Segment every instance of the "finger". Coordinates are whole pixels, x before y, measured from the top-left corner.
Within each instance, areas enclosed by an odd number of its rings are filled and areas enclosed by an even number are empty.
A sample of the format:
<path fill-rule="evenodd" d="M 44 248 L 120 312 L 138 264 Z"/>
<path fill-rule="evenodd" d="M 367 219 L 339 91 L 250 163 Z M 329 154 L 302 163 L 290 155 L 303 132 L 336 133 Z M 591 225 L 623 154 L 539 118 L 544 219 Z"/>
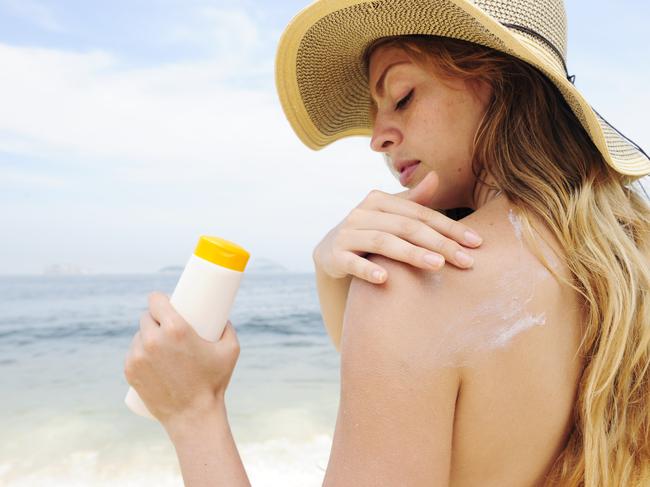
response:
<path fill-rule="evenodd" d="M 421 221 L 437 231 L 439 233 L 454 240 L 460 244 L 472 247 L 480 246 L 481 240 L 475 232 L 462 223 L 454 220 L 437 211 L 407 199 L 403 199 L 392 195 L 385 194 L 376 198 L 367 206 L 360 206 L 356 209 L 373 210 L 397 214 L 413 219 Z M 472 234 L 477 236 L 479 240 L 473 239 Z"/>
<path fill-rule="evenodd" d="M 424 251 L 434 252 L 443 256 L 446 261 L 463 268 L 471 267 L 471 258 L 455 240 L 446 237 L 419 220 L 413 219 L 396 214 L 357 209 L 355 220 L 355 230 L 375 230 L 393 234 L 417 246 L 422 247 Z M 353 231 L 342 234 L 343 239 L 347 236 L 348 240 L 360 236 Z M 352 242 L 344 241 L 345 246 L 356 246 L 355 250 L 359 250 L 360 241 Z M 429 267 L 425 262 L 421 262 L 419 266 Z M 375 253 L 372 249 L 363 249 L 363 250 Z"/>
<path fill-rule="evenodd" d="M 379 284 L 385 282 L 387 278 L 387 273 L 384 268 L 352 252 L 347 252 L 343 252 L 342 257 L 345 261 L 345 266 L 347 273 L 369 282 Z"/>
<path fill-rule="evenodd" d="M 220 340 L 230 341 L 237 340 L 236 332 L 230 320 L 229 319 L 224 327 Z"/>
<path fill-rule="evenodd" d="M 216 341 L 218 347 L 228 352 L 239 352 L 240 347 L 236 331 L 229 319 L 225 326 L 221 336 L 217 342 Z"/>
<path fill-rule="evenodd" d="M 149 311 L 142 312 L 140 319 L 140 332 L 142 339 L 142 344 L 150 344 L 158 339 L 158 335 L 160 331 L 160 327 L 159 323 L 155 320 Z"/>
<path fill-rule="evenodd" d="M 437 253 L 426 250 L 400 238 L 393 234 L 374 230 L 359 230 L 359 239 L 362 243 L 361 246 L 371 253 L 385 256 L 397 261 L 405 262 L 416 267 L 437 270 L 443 267 L 445 261 L 444 256 Z"/>
<path fill-rule="evenodd" d="M 149 311 L 154 320 L 159 323 L 161 327 L 169 326 L 172 325 L 178 314 L 171 304 L 169 298 L 166 294 L 156 291 L 148 294 Z"/>
<path fill-rule="evenodd" d="M 125 363 L 127 363 L 135 358 L 139 358 L 143 356 L 143 351 L 141 339 L 141 334 L 138 330 L 133 337 L 128 351 Z"/>
<path fill-rule="evenodd" d="M 128 383 L 132 386 L 136 385 L 134 374 L 136 369 L 141 366 L 142 360 L 144 356 L 144 352 L 142 344 L 140 332 L 137 332 L 132 339 L 130 347 L 124 362 L 124 373 Z"/>

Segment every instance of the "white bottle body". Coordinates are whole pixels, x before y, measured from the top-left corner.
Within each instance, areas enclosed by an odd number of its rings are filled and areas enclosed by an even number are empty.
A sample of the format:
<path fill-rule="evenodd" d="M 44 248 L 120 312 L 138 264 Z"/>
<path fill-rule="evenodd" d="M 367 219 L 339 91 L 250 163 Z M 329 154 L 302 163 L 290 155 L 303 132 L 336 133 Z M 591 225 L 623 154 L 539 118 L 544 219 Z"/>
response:
<path fill-rule="evenodd" d="M 186 322 L 191 325 L 202 338 L 209 341 L 217 341 L 221 336 L 228 320 L 233 303 L 240 284 L 243 273 L 218 265 L 192 254 L 180 277 L 178 282 L 170 298 L 170 303 Z M 151 419 L 157 420 L 149 411 L 135 389 L 130 387 L 125 399 L 127 406 L 135 413 Z"/>

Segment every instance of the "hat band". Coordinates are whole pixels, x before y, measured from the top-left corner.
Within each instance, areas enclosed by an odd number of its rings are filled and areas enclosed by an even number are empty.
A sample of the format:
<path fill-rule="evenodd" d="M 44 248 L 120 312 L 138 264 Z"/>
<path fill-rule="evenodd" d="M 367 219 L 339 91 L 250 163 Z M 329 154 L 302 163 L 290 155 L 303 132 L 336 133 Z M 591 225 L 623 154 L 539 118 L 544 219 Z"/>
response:
<path fill-rule="evenodd" d="M 502 25 L 506 27 L 527 33 L 537 38 L 546 44 L 558 57 L 562 62 L 567 78 L 571 83 L 575 85 L 575 75 L 569 75 L 567 67 L 564 58 L 560 52 L 546 37 L 531 29 L 520 25 L 501 22 Z M 615 126 L 610 123 L 592 107 L 591 107 L 598 116 L 604 121 L 622 137 L 626 140 L 648 159 L 650 158 L 641 147 L 632 140 L 619 131 Z"/>
<path fill-rule="evenodd" d="M 575 84 L 575 75 L 569 75 L 565 60 L 563 56 L 560 51 L 556 48 L 554 44 L 545 37 L 536 31 L 521 25 L 501 22 L 503 26 L 530 34 L 543 42 L 554 52 L 561 61 L 567 78 L 572 84 Z"/>
<path fill-rule="evenodd" d="M 598 112 L 592 107 L 591 107 L 594 112 L 613 129 L 623 138 L 629 142 L 632 145 L 641 153 L 647 158 L 650 159 L 650 156 L 637 144 L 632 140 L 619 131 L 616 127 L 609 122 Z"/>

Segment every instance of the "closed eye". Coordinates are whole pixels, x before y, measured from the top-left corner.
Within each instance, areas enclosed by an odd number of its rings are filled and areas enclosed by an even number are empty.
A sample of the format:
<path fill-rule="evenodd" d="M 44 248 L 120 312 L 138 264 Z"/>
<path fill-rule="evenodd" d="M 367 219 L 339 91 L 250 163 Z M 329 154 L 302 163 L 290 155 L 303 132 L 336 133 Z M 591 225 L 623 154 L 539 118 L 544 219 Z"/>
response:
<path fill-rule="evenodd" d="M 406 96 L 399 101 L 398 102 L 395 107 L 396 110 L 401 110 L 408 103 L 412 96 L 414 91 L 414 89 L 412 89 Z"/>

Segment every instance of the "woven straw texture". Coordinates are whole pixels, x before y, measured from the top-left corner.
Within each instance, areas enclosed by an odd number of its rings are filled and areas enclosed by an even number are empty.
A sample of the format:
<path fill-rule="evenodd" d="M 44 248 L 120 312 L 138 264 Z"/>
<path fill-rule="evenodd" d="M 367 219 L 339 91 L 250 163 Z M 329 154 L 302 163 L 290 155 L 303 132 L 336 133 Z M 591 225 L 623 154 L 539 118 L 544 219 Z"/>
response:
<path fill-rule="evenodd" d="M 597 114 L 567 78 L 566 66 L 567 46 L 567 23 L 563 0 L 319 0 L 300 12 L 287 27 L 280 41 L 276 61 L 276 83 L 283 108 L 291 125 L 301 140 L 310 148 L 319 149 L 343 137 L 354 135 L 371 135 L 370 102 L 367 77 L 363 68 L 361 57 L 366 47 L 376 39 L 392 35 L 421 34 L 437 35 L 465 40 L 501 51 L 523 60 L 538 68 L 555 84 L 610 166 L 622 173 L 638 177 L 650 173 L 650 159 Z"/>

